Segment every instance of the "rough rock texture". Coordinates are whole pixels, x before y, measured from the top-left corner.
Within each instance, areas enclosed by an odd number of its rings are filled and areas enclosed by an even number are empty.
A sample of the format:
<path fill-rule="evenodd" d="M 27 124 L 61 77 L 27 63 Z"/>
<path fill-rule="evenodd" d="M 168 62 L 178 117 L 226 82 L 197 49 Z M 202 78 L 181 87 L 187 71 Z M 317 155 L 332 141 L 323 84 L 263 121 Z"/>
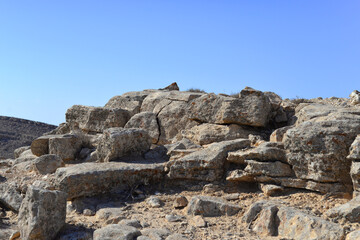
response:
<path fill-rule="evenodd" d="M 190 118 L 202 122 L 210 123 L 227 124 L 235 123 L 236 124 L 253 126 L 258 127 L 262 127 L 266 125 L 269 119 L 268 117 L 271 110 L 271 105 L 269 100 L 262 92 L 248 88 L 241 91 L 239 98 L 226 97 L 213 94 L 204 95 L 190 102 L 189 114 Z"/>
<path fill-rule="evenodd" d="M 228 152 L 237 150 L 251 146 L 250 145 L 250 141 L 246 139 L 237 139 L 239 140 L 222 141 L 224 142 L 210 144 L 207 148 L 192 153 L 176 160 L 170 161 L 167 165 L 169 172 L 168 177 L 171 179 L 185 179 L 198 180 L 213 181 L 221 178 L 224 172 L 223 168 L 226 158 Z"/>
<path fill-rule="evenodd" d="M 360 222 L 360 196 L 354 198 L 348 202 L 342 205 L 333 208 L 327 211 L 326 214 L 328 217 L 333 218 L 338 220 L 341 219 L 345 219 L 350 222 Z"/>
<path fill-rule="evenodd" d="M 133 227 L 121 224 L 111 224 L 95 231 L 94 234 L 94 240 L 115 240 L 113 239 L 120 240 L 132 240 L 141 235 L 141 232 L 137 229 Z"/>
<path fill-rule="evenodd" d="M 353 106 L 354 105 L 360 104 L 360 92 L 356 90 L 355 90 L 350 94 L 349 98 L 350 96 L 350 102 Z"/>
<path fill-rule="evenodd" d="M 142 154 L 149 150 L 151 145 L 151 138 L 145 130 L 136 128 L 110 128 L 105 130 L 102 137 L 99 141 L 97 149 L 97 154 L 100 161 L 104 162 L 108 162 L 122 157 L 131 155 L 133 156 L 137 156 Z"/>
<path fill-rule="evenodd" d="M 162 164 L 129 164 L 123 163 L 111 162 L 109 163 L 85 163 L 63 168 L 59 168 L 56 172 L 55 175 L 59 189 L 67 193 L 68 199 L 72 199 L 84 196 L 91 196 L 117 189 L 124 189 L 129 188 L 138 184 L 146 184 L 159 181 L 163 178 L 163 168 Z"/>
<path fill-rule="evenodd" d="M 67 134 L 63 135 L 58 135 L 54 137 L 49 138 L 49 154 L 54 154 L 59 156 L 61 156 L 59 157 L 65 161 L 69 161 L 74 160 L 81 149 L 83 144 L 81 138 L 74 134 Z"/>
<path fill-rule="evenodd" d="M 213 217 L 217 216 L 226 215 L 230 216 L 234 215 L 240 211 L 241 207 L 230 203 L 225 200 L 221 198 L 210 197 L 202 196 L 196 196 L 191 199 L 187 211 L 188 214 L 193 215 L 201 215 L 205 217 Z"/>
<path fill-rule="evenodd" d="M 286 238 L 298 240 L 307 239 L 321 240 L 324 239 L 335 240 L 344 239 L 344 229 L 339 225 L 305 213 L 293 208 L 284 206 L 278 203 L 269 201 L 260 201 L 253 204 L 244 215 L 243 221 L 247 222 L 253 231 L 262 236 L 278 236 L 282 238 Z"/>
<path fill-rule="evenodd" d="M 80 129 L 85 132 L 103 132 L 105 129 L 115 127 L 124 127 L 126 123 L 130 118 L 130 115 L 128 111 L 123 109 L 117 108 L 111 109 L 107 108 L 95 107 L 91 107 L 79 105 L 75 105 L 67 110 L 66 115 L 66 121 L 70 126 L 71 129 Z"/>
<path fill-rule="evenodd" d="M 1 205 L 12 210 L 13 211 L 18 212 L 20 208 L 23 198 L 19 190 L 18 184 L 13 182 L 10 183 L 8 182 L 4 183 L 0 183 L 0 204 Z"/>
<path fill-rule="evenodd" d="M 198 144 L 203 145 L 209 144 L 215 142 L 219 142 L 227 140 L 232 140 L 240 138 L 248 138 L 248 135 L 258 133 L 254 130 L 251 130 L 236 124 L 225 125 L 221 125 L 206 123 L 196 126 L 195 126 L 188 130 L 184 130 L 182 133 L 183 137 L 187 138 Z"/>
<path fill-rule="evenodd" d="M 112 109 L 115 108 L 123 109 L 128 111 L 130 116 L 132 116 L 140 112 L 140 108 L 142 103 L 142 100 L 135 100 L 130 97 L 119 96 L 115 96 L 109 100 L 104 107 Z"/>
<path fill-rule="evenodd" d="M 157 119 L 156 114 L 155 114 L 151 112 L 142 112 L 135 115 L 126 123 L 125 128 L 140 128 L 146 130 L 150 136 L 152 140 L 152 143 L 154 144 L 158 143 L 160 131 L 159 133 L 159 127 Z"/>
<path fill-rule="evenodd" d="M 350 145 L 354 140 L 356 136 L 360 131 L 360 109 L 352 109 L 348 108 L 332 112 L 325 116 L 316 117 L 306 121 L 290 129 L 286 132 L 284 140 L 285 148 L 288 152 L 288 163 L 293 166 L 293 169 L 297 177 L 301 179 L 308 179 L 320 182 L 337 182 L 347 184 L 351 183 L 350 173 L 349 175 L 351 161 L 347 160 Z M 308 106 L 301 109 L 306 110 Z M 318 111 L 322 112 L 321 107 Z"/>
<path fill-rule="evenodd" d="M 34 160 L 34 168 L 41 174 L 50 174 L 55 172 L 57 168 L 62 167 L 66 166 L 65 165 L 62 159 L 57 155 L 51 154 L 46 154 L 48 155 L 43 155 Z"/>
<path fill-rule="evenodd" d="M 18 224 L 20 228 L 20 234 L 22 239 L 37 240 L 44 240 L 53 239 L 61 228 L 64 227 L 66 215 L 66 195 L 64 192 L 56 191 L 51 191 L 33 187 L 29 187 L 20 209 L 19 214 Z"/>

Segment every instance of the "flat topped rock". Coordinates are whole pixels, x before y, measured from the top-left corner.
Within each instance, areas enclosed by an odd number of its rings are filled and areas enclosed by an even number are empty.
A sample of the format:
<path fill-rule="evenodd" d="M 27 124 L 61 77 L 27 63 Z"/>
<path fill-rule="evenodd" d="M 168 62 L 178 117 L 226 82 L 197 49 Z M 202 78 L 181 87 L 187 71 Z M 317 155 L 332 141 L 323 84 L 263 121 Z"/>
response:
<path fill-rule="evenodd" d="M 163 178 L 164 170 L 163 164 L 134 164 L 118 162 L 111 162 L 107 163 L 85 163 L 57 169 L 55 175 L 57 187 L 68 194 L 68 198 L 69 200 L 80 197 L 96 195 L 102 193 L 111 191 L 115 189 L 125 189 L 137 184 L 146 184 L 150 182 L 154 182 L 159 181 Z"/>

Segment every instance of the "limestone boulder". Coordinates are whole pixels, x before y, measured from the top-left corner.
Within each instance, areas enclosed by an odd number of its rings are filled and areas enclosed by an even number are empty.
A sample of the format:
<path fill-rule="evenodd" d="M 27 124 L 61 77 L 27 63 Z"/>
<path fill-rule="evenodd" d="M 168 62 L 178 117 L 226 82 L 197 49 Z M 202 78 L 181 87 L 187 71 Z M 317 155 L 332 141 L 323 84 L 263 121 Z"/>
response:
<path fill-rule="evenodd" d="M 213 124 L 209 123 L 205 123 L 200 125 L 195 126 L 190 129 L 182 131 L 182 136 L 191 140 L 197 144 L 204 145 L 209 144 L 215 142 L 219 142 L 227 140 L 232 140 L 240 138 L 248 138 L 249 134 L 254 134 L 258 133 L 254 130 L 246 128 L 246 127 L 235 124 L 225 125 Z"/>
<path fill-rule="evenodd" d="M 20 188 L 17 183 L 13 182 L 6 182 L 0 184 L 0 205 L 1 205 L 15 212 L 18 212 L 20 208 L 21 204 L 23 200 L 23 196 L 21 195 Z"/>
<path fill-rule="evenodd" d="M 241 209 L 241 207 L 237 205 L 229 203 L 224 199 L 216 197 L 202 196 L 194 196 L 191 200 L 189 204 L 187 209 L 187 213 L 190 215 L 201 215 L 205 217 L 210 217 L 223 216 L 223 215 L 227 216 L 231 216 L 237 214 Z"/>
<path fill-rule="evenodd" d="M 50 174 L 55 172 L 57 168 L 66 166 L 65 165 L 65 164 L 61 158 L 57 155 L 53 154 L 46 154 L 48 155 L 43 155 L 34 160 L 34 166 L 35 170 L 41 174 Z"/>
<path fill-rule="evenodd" d="M 246 159 L 247 160 L 268 161 L 280 161 L 287 164 L 287 160 L 286 153 L 283 148 L 282 144 L 266 142 L 262 142 L 258 147 L 245 149 L 246 150 L 241 150 L 233 152 L 228 153 L 227 161 L 239 164 L 244 164 Z"/>
<path fill-rule="evenodd" d="M 350 103 L 353 105 L 357 105 L 360 104 L 360 92 L 356 90 L 355 90 L 349 95 L 350 99 Z"/>
<path fill-rule="evenodd" d="M 247 139 L 239 139 L 235 140 L 224 141 L 217 143 L 213 143 L 207 146 L 207 148 L 191 153 L 181 158 L 168 162 L 166 167 L 168 171 L 168 177 L 171 179 L 186 179 L 193 180 L 214 181 L 219 179 L 223 176 L 224 172 L 224 166 L 228 152 L 237 150 L 245 148 L 250 146 L 250 141 Z"/>
<path fill-rule="evenodd" d="M 106 103 L 104 107 L 107 108 L 112 109 L 117 108 L 127 110 L 129 113 L 130 117 L 140 112 L 141 105 L 142 103 L 142 99 L 141 101 L 137 100 L 135 100 L 129 97 L 119 96 L 114 96 Z"/>
<path fill-rule="evenodd" d="M 136 227 L 129 226 L 122 224 L 110 224 L 102 228 L 98 229 L 94 231 L 93 239 L 96 240 L 111 240 L 115 239 L 120 240 L 131 240 L 135 239 L 142 234 L 141 233 L 138 229 L 134 228 Z"/>
<path fill-rule="evenodd" d="M 321 218 L 306 213 L 294 208 L 284 206 L 277 202 L 265 201 L 258 201 L 250 206 L 250 207 L 244 215 L 243 220 L 249 225 L 250 229 L 260 236 L 266 237 L 269 236 L 277 236 L 281 238 L 300 240 L 304 239 L 323 240 L 335 240 L 344 239 L 345 235 L 344 230 L 341 225 L 327 221 Z"/>
<path fill-rule="evenodd" d="M 91 196 L 115 190 L 124 189 L 124 190 L 140 184 L 156 183 L 162 180 L 164 175 L 164 169 L 163 164 L 132 164 L 120 162 L 110 162 L 108 163 L 84 163 L 58 169 L 55 173 L 56 185 L 58 189 L 67 193 L 69 200 L 80 197 Z"/>
<path fill-rule="evenodd" d="M 20 231 L 21 239 L 38 240 L 44 240 L 53 239 L 60 230 L 65 225 L 66 211 L 66 193 L 59 191 L 53 191 L 41 189 L 31 186 L 29 186 L 20 208 L 18 220 L 18 224 Z"/>
<path fill-rule="evenodd" d="M 76 158 L 80 151 L 82 147 L 83 143 L 82 139 L 78 136 L 74 134 L 67 134 L 63 135 L 55 135 L 54 137 L 50 137 L 49 140 L 49 154 L 57 155 L 58 156 L 64 161 L 70 161 L 76 159 Z"/>
<path fill-rule="evenodd" d="M 26 151 L 30 149 L 30 146 L 25 146 L 18 148 L 14 150 L 14 157 L 15 159 L 20 157 L 21 154 Z"/>
<path fill-rule="evenodd" d="M 125 128 L 140 128 L 146 130 L 149 134 L 152 140 L 152 143 L 155 144 L 158 142 L 160 132 L 159 131 L 159 127 L 157 119 L 156 114 L 155 114 L 151 112 L 142 112 L 135 115 L 129 120 L 125 126 Z"/>
<path fill-rule="evenodd" d="M 86 133 L 99 133 L 103 132 L 106 128 L 120 127 L 124 127 L 126 123 L 130 118 L 130 114 L 127 110 L 119 108 L 110 108 L 94 107 L 78 105 L 74 105 L 66 111 L 66 121 L 69 125 L 71 129 L 80 129 Z"/>
<path fill-rule="evenodd" d="M 360 230 L 355 230 L 357 231 L 353 231 L 347 235 L 345 240 L 355 240 L 360 239 Z"/>
<path fill-rule="evenodd" d="M 36 156 L 41 156 L 45 154 L 49 154 L 49 140 L 51 137 L 55 137 L 57 135 L 44 135 L 46 136 L 42 136 L 32 141 L 31 146 L 31 152 Z"/>
<path fill-rule="evenodd" d="M 253 175 L 263 175 L 271 177 L 288 177 L 293 175 L 293 172 L 290 166 L 290 165 L 283 163 L 279 161 L 273 162 L 261 162 L 253 160 L 245 160 L 246 165 L 247 165 L 244 170 L 246 172 Z"/>
<path fill-rule="evenodd" d="M 338 112 L 339 108 L 335 106 L 327 104 L 320 104 L 312 103 L 314 104 L 308 103 L 301 103 L 296 107 L 295 111 L 295 115 L 297 119 L 296 124 L 297 125 L 298 125 L 309 120 L 319 117 L 327 116 L 331 113 Z"/>
<path fill-rule="evenodd" d="M 97 156 L 100 161 L 104 162 L 108 162 L 126 156 L 137 156 L 141 155 L 146 152 L 150 149 L 152 140 L 147 131 L 137 128 L 109 128 L 104 131 L 102 137 L 99 141 L 97 148 Z"/>
<path fill-rule="evenodd" d="M 350 170 L 351 161 L 346 158 L 348 156 L 350 147 L 360 130 L 360 109 L 346 108 L 338 111 L 330 113 L 326 116 L 317 117 L 313 119 L 304 122 L 292 128 L 287 131 L 283 140 L 285 148 L 288 152 L 287 157 L 289 164 L 293 166 L 293 170 L 298 178 L 312 180 L 320 182 L 337 182 L 351 185 Z"/>
<path fill-rule="evenodd" d="M 332 218 L 337 220 L 344 219 L 348 221 L 353 223 L 356 222 L 360 222 L 360 196 L 357 196 L 348 202 L 344 204 L 335 207 L 327 211 L 326 214 L 329 218 Z"/>
<path fill-rule="evenodd" d="M 228 97 L 212 94 L 207 94 L 195 99 L 190 102 L 188 112 L 190 118 L 197 121 L 207 123 L 226 124 L 230 124 L 232 123 L 242 125 L 246 125 L 258 127 L 264 127 L 268 122 L 271 111 L 271 104 L 268 98 L 261 92 L 250 88 L 246 88 L 241 91 L 239 98 Z"/>

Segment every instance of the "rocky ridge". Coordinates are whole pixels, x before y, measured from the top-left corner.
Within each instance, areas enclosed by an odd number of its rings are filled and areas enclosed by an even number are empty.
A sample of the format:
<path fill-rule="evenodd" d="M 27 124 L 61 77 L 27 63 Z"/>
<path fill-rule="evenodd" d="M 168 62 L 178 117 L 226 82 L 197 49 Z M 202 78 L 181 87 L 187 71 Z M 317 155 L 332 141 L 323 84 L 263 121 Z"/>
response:
<path fill-rule="evenodd" d="M 75 105 L 66 111 L 66 122 L 50 132 L 32 141 L 30 146 L 16 149 L 13 158 L 0 161 L 0 175 L 1 239 L 222 239 L 356 239 L 360 230 L 358 211 L 360 144 L 360 93 L 356 91 L 350 94 L 350 98 L 308 99 L 284 100 L 273 92 L 263 92 L 247 87 L 235 96 L 199 92 L 179 91 L 178 84 L 174 83 L 165 88 L 131 92 L 111 98 L 104 107 L 95 107 Z"/>

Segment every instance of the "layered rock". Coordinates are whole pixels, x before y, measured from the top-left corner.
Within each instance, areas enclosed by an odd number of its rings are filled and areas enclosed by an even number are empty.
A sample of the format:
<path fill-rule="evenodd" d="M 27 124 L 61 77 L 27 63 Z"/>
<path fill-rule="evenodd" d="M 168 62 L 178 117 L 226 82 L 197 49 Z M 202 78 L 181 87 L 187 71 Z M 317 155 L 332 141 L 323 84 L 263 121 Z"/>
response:
<path fill-rule="evenodd" d="M 68 199 L 72 199 L 87 196 L 91 196 L 112 191 L 116 189 L 126 189 L 139 184 L 147 184 L 151 182 L 158 182 L 163 178 L 164 172 L 164 168 L 162 164 L 132 164 L 111 162 L 109 163 L 84 163 L 57 169 L 55 174 L 56 184 L 59 189 L 67 193 Z"/>
<path fill-rule="evenodd" d="M 69 125 L 71 129 L 80 129 L 87 133 L 99 133 L 103 132 L 106 128 L 120 127 L 124 127 L 126 123 L 130 118 L 130 114 L 127 110 L 119 108 L 110 108 L 92 107 L 79 105 L 75 105 L 67 110 L 66 115 L 66 121 Z"/>
<path fill-rule="evenodd" d="M 237 150 L 245 148 L 250 146 L 250 141 L 246 139 L 237 139 L 239 140 L 222 141 L 224 142 L 210 144 L 207 148 L 189 154 L 183 157 L 173 161 L 168 162 L 167 166 L 168 172 L 169 170 L 168 177 L 171 179 L 185 179 L 194 180 L 213 181 L 221 179 L 224 172 L 224 166 L 228 152 Z"/>

